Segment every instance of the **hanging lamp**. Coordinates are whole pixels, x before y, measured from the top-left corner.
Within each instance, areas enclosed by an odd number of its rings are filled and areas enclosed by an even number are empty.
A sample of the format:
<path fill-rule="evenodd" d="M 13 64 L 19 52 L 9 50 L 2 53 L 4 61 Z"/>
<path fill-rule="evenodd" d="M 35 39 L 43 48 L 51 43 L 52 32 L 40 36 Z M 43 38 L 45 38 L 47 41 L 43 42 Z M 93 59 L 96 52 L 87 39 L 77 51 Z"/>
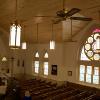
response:
<path fill-rule="evenodd" d="M 15 20 L 13 24 L 11 24 L 10 29 L 9 43 L 9 45 L 11 48 L 12 49 L 16 49 L 20 47 L 20 43 L 21 33 L 21 27 L 19 23 L 18 25 L 17 17 L 17 13 L 18 9 L 17 5 L 18 7 L 17 2 L 18 4 L 17 0 L 16 0 L 15 13 Z"/>
<path fill-rule="evenodd" d="M 50 41 L 50 50 L 54 50 L 55 48 L 55 43 L 54 38 L 53 27 L 53 23 L 52 25 L 52 39 Z"/>

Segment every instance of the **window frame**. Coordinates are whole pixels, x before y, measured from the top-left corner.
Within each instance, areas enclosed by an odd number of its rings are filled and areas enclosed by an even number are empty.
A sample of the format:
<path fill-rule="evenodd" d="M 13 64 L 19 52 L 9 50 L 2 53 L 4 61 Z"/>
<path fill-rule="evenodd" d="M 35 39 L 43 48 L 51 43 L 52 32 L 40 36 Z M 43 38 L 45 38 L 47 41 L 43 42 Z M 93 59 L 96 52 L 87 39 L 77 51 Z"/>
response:
<path fill-rule="evenodd" d="M 43 66 L 43 75 L 48 76 L 49 75 L 49 55 L 47 51 L 45 51 L 43 58 L 44 59 Z M 46 75 L 45 72 L 45 63 L 48 63 L 48 67 L 47 71 L 48 73 Z M 48 57 L 45 57 L 46 54 L 48 54 Z"/>
<path fill-rule="evenodd" d="M 33 61 L 34 65 L 33 63 L 34 69 L 34 73 L 36 74 L 39 74 L 40 68 L 40 61 L 39 60 L 40 56 L 38 51 L 36 51 L 34 55 L 34 62 Z M 38 73 L 35 71 L 35 70 L 37 67 L 35 64 L 37 64 L 35 62 L 39 61 L 38 62 Z M 37 55 L 38 53 L 38 57 Z"/>
<path fill-rule="evenodd" d="M 46 61 L 43 63 L 43 74 L 47 76 L 49 75 L 49 68 L 49 63 Z M 45 68 L 46 66 L 44 65 L 48 65 L 47 67 L 48 67 L 48 68 Z M 47 75 L 46 72 L 45 71 L 47 71 Z M 47 63 L 48 63 L 48 64 L 44 64 Z"/>
<path fill-rule="evenodd" d="M 37 75 L 39 72 L 39 65 L 40 67 L 39 61 L 34 61 L 34 71 Z M 36 62 L 38 62 L 38 66 L 37 68 Z M 38 72 L 36 72 L 36 69 L 38 69 Z"/>

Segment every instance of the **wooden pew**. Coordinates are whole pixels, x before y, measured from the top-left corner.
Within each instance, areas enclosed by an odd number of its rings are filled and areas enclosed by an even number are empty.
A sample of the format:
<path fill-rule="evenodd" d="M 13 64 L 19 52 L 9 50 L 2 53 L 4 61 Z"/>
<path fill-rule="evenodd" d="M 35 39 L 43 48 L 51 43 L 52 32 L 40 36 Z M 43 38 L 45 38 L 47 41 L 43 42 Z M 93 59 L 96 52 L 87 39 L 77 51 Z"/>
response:
<path fill-rule="evenodd" d="M 37 96 L 33 96 L 35 97 L 33 98 L 38 100 L 39 99 L 43 99 L 48 97 L 49 96 L 53 96 L 51 95 L 55 94 L 60 91 L 63 90 L 60 86 L 60 88 L 58 87 L 59 88 L 54 88 L 53 91 L 51 90 L 45 93 L 41 93 L 40 95 L 38 94 Z M 67 90 L 67 89 L 66 88 L 66 90 Z"/>
<path fill-rule="evenodd" d="M 86 91 L 84 91 L 76 95 L 72 95 L 72 96 L 64 100 L 79 100 L 83 98 L 85 98 L 91 95 L 92 95 L 92 94 Z"/>
<path fill-rule="evenodd" d="M 91 96 L 84 98 L 86 99 L 80 99 L 83 100 L 96 100 L 96 94 L 94 94 L 90 95 Z"/>

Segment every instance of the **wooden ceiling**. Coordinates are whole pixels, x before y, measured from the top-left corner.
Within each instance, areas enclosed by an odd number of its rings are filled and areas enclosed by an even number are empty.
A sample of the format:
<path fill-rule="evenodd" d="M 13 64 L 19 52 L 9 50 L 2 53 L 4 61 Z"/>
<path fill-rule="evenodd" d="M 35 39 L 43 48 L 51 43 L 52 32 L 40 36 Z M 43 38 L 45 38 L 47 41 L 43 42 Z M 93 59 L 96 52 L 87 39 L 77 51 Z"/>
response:
<path fill-rule="evenodd" d="M 39 30 L 38 34 L 39 42 L 42 43 L 48 43 L 51 38 L 52 32 L 51 24 L 52 22 L 53 17 L 47 18 L 49 17 L 33 17 L 36 16 L 56 16 L 56 12 L 63 9 L 62 5 L 63 1 L 61 0 L 18 0 L 18 7 L 17 14 L 17 18 L 22 26 L 22 36 L 22 40 L 24 40 L 30 43 L 36 43 L 37 39 L 37 31 L 36 24 L 39 23 Z M 81 16 L 90 17 L 96 20 L 100 19 L 99 18 L 98 15 L 99 15 L 98 11 L 100 10 L 100 0 L 66 0 L 65 4 L 65 8 L 69 10 L 74 7 L 77 8 L 81 9 L 81 12 L 77 14 L 73 15 L 76 16 Z M 6 33 L 5 35 L 8 35 L 9 38 L 9 29 L 10 25 L 15 19 L 15 8 L 16 0 L 0 0 L 0 26 L 4 31 L 5 29 Z M 70 38 L 70 21 L 68 18 L 67 20 L 58 24 L 55 24 L 54 27 L 55 38 L 57 42 L 61 42 L 65 41 Z M 89 22 L 77 21 L 73 21 L 73 35 L 77 34 L 77 33 L 85 27 L 88 23 Z M 25 26 L 25 28 L 23 28 L 24 24 Z"/>

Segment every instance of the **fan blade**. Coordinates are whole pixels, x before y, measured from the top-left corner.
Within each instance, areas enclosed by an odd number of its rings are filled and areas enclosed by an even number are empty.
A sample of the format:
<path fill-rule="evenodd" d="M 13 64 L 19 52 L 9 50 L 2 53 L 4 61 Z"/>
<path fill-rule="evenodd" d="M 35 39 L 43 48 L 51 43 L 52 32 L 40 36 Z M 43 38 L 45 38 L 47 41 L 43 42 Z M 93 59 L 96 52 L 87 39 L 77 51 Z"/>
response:
<path fill-rule="evenodd" d="M 70 19 L 75 20 L 88 21 L 92 21 L 93 19 L 92 18 L 80 17 L 70 17 Z"/>
<path fill-rule="evenodd" d="M 57 17 L 55 16 L 32 16 L 35 17 Z"/>
<path fill-rule="evenodd" d="M 61 18 L 57 17 L 56 19 L 52 20 L 54 24 L 57 24 L 62 21 L 66 20 L 66 18 Z"/>
<path fill-rule="evenodd" d="M 65 17 L 65 10 L 61 10 L 56 12 L 57 16 L 61 17 Z"/>
<path fill-rule="evenodd" d="M 39 15 L 35 16 L 32 16 L 32 18 L 28 19 L 21 20 L 21 22 L 27 22 L 33 20 L 35 18 L 43 18 L 41 17 L 46 18 L 53 18 L 57 16 L 44 16 L 46 15 L 42 16 L 37 16 Z"/>
<path fill-rule="evenodd" d="M 79 12 L 81 10 L 77 8 L 72 8 L 71 10 L 66 13 L 65 14 L 66 18 L 71 16 Z"/>
<path fill-rule="evenodd" d="M 86 10 L 90 10 L 88 9 L 92 10 L 90 9 L 100 8 L 100 4 L 97 4 L 97 5 L 89 7 L 90 8 L 86 8 Z"/>
<path fill-rule="evenodd" d="M 78 42 L 76 40 L 72 40 L 68 39 L 70 40 L 64 41 L 67 42 Z"/>

